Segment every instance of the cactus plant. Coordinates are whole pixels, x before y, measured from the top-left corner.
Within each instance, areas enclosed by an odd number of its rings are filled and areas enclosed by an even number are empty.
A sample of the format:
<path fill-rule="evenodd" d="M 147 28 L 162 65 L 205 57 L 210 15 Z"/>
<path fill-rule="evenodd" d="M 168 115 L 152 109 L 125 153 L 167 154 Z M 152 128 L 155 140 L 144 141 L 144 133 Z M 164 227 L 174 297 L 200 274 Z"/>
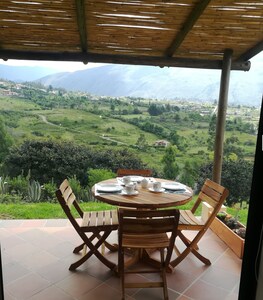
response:
<path fill-rule="evenodd" d="M 39 202 L 41 195 L 41 187 L 38 181 L 33 180 L 29 183 L 28 188 L 28 196 L 29 202 Z"/>
<path fill-rule="evenodd" d="M 7 178 L 5 177 L 0 177 L 0 193 L 2 194 L 6 194 L 8 191 L 8 185 Z"/>

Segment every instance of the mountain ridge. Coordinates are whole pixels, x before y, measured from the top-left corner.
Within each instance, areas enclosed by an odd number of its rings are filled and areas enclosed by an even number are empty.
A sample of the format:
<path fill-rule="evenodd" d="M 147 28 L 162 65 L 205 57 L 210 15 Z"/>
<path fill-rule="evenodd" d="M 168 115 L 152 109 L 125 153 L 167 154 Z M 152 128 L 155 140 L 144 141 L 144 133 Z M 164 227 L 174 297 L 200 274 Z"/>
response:
<path fill-rule="evenodd" d="M 36 81 L 41 83 L 46 86 L 51 85 L 56 88 L 62 88 L 73 91 L 81 91 L 100 96 L 121 97 L 139 97 L 152 99 L 169 100 L 175 100 L 179 99 L 192 101 L 207 102 L 213 102 L 218 100 L 221 74 L 221 70 L 208 70 L 165 67 L 163 68 L 148 66 L 116 65 L 108 65 L 72 72 L 56 72 L 50 68 L 38 67 L 19 67 L 0 65 L 0 78 L 16 81 Z M 236 71 L 231 72 L 229 91 L 229 104 L 235 104 L 257 106 L 261 104 L 263 81 L 263 62 L 254 65 L 254 69 L 248 72 Z"/>

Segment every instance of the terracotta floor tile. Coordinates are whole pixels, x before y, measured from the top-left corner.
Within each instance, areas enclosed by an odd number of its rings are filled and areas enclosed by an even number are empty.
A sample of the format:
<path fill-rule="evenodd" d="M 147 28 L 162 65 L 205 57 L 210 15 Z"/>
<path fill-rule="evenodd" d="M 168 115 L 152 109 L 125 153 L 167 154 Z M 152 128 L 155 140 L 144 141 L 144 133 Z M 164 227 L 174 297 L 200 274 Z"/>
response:
<path fill-rule="evenodd" d="M 46 224 L 44 225 L 47 227 L 62 227 L 67 225 L 68 224 L 68 220 L 66 219 L 54 219 L 50 220 L 47 220 Z"/>
<path fill-rule="evenodd" d="M 96 300 L 94 299 L 103 300 L 116 300 L 121 299 L 121 293 L 120 291 L 115 289 L 104 283 L 103 283 L 96 288 L 78 298 L 78 300 Z"/>
<path fill-rule="evenodd" d="M 36 270 L 36 272 L 44 278 L 52 283 L 56 283 L 63 280 L 69 276 L 70 276 L 73 274 L 71 270 L 70 272 L 68 269 L 68 265 L 61 261 L 58 261 L 44 266 Z"/>
<path fill-rule="evenodd" d="M 231 256 L 227 254 L 225 255 L 224 255 L 217 260 L 214 265 L 218 267 L 222 268 L 238 276 L 240 276 L 241 270 L 241 259 L 240 259 L 236 256 Z"/>
<path fill-rule="evenodd" d="M 48 252 L 59 258 L 67 257 L 73 250 L 74 249 L 74 245 L 71 243 L 67 241 L 62 241 L 53 247 L 49 248 Z"/>
<path fill-rule="evenodd" d="M 212 285 L 201 280 L 197 280 L 192 286 L 190 286 L 188 290 L 184 292 L 184 296 L 185 295 L 196 300 L 220 300 L 225 299 L 229 292 L 221 288 L 219 288 L 214 285 Z"/>
<path fill-rule="evenodd" d="M 214 267 L 208 269 L 205 273 L 205 274 L 200 277 L 200 279 L 221 288 L 223 288 L 230 291 L 234 289 L 233 288 L 239 281 L 240 277 L 223 269 L 213 266 Z"/>
<path fill-rule="evenodd" d="M 181 293 L 185 290 L 196 280 L 198 276 L 197 275 L 184 272 L 185 271 L 175 269 L 175 270 L 172 274 L 168 274 L 166 275 L 168 287 L 169 288 L 179 293 Z"/>
<path fill-rule="evenodd" d="M 34 273 L 31 273 L 11 283 L 6 285 L 5 287 L 8 293 L 12 296 L 20 300 L 28 299 L 35 294 L 43 290 L 49 286 L 50 284 L 49 282 L 38 275 Z"/>
<path fill-rule="evenodd" d="M 69 266 L 80 258 L 82 254 L 73 254 L 73 249 L 80 244 L 81 240 L 66 218 L 65 220 L 49 220 L 44 226 L 42 222 L 32 223 L 33 229 L 29 225 L 31 221 L 5 222 L 0 221 L 0 237 L 2 249 L 2 261 L 5 285 L 5 300 L 22 300 L 26 299 L 37 300 L 87 300 L 120 299 L 120 278 L 106 267 L 93 256 L 74 272 L 68 270 Z M 208 231 L 200 243 L 200 252 L 212 261 L 212 266 L 206 266 L 190 253 L 175 269 L 174 272 L 167 275 L 170 299 L 175 300 L 238 300 L 239 282 L 242 261 L 229 249 L 225 245 L 213 232 Z M 138 289 L 126 289 L 127 300 L 146 300 L 163 299 L 162 289 Z M 132 281 L 137 280 L 158 280 L 160 275 L 152 274 L 146 274 L 140 275 L 132 274 L 128 279 Z M 117 264 L 117 253 L 105 251 L 108 258 Z M 111 242 L 117 242 L 117 232 L 113 232 L 110 237 Z M 194 236 L 195 232 L 188 232 L 188 237 Z M 178 239 L 178 245 L 182 248 L 182 244 Z"/>
<path fill-rule="evenodd" d="M 21 264 L 26 267 L 32 270 L 38 270 L 38 269 L 47 265 L 52 264 L 58 261 L 58 258 L 54 256 L 48 252 L 44 250 L 32 255 L 29 257 L 25 258 Z"/>
<path fill-rule="evenodd" d="M 57 283 L 56 286 L 57 286 L 72 296 L 77 298 L 87 293 L 100 285 L 103 282 L 91 276 L 84 272 L 76 272 L 76 273 Z"/>
<path fill-rule="evenodd" d="M 20 278 L 26 276 L 24 275 L 28 274 L 32 272 L 26 268 L 22 266 L 19 263 L 11 262 L 3 266 L 3 280 L 4 284 L 8 284 Z"/>
<path fill-rule="evenodd" d="M 34 254 L 39 252 L 40 249 L 30 243 L 24 241 L 24 242 L 20 244 L 15 246 L 8 249 L 8 254 L 12 257 L 17 261 L 23 260 L 28 257 L 30 257 Z"/>
<path fill-rule="evenodd" d="M 143 288 L 145 289 L 140 289 L 137 293 L 132 296 L 134 299 L 139 300 L 162 300 L 164 299 L 163 292 L 162 288 Z M 169 299 L 174 299 L 172 300 L 178 299 L 180 295 L 177 293 L 171 290 L 168 290 Z"/>
<path fill-rule="evenodd" d="M 46 222 L 46 220 L 38 219 L 33 219 L 35 220 L 31 219 L 33 220 L 28 220 L 24 221 L 21 225 L 21 227 L 29 227 L 33 228 L 37 227 L 41 227 L 45 226 Z"/>
<path fill-rule="evenodd" d="M 33 300 L 73 300 L 72 296 L 71 296 L 67 294 L 56 286 L 51 286 L 46 289 L 36 294 L 30 298 L 28 299 Z"/>

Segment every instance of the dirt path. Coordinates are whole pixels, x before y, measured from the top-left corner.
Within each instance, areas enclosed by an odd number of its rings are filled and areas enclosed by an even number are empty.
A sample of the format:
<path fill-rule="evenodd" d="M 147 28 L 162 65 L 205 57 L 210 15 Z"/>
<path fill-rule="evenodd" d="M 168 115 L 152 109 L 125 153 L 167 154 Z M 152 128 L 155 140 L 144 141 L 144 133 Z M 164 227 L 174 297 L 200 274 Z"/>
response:
<path fill-rule="evenodd" d="M 66 129 L 72 132 L 82 133 L 83 132 L 72 129 L 69 129 L 65 127 L 63 127 L 60 125 L 58 125 L 54 123 L 50 122 L 47 120 L 46 116 L 42 115 L 38 115 L 41 120 L 45 123 L 49 125 L 58 127 Z M 101 136 L 97 136 L 100 138 L 108 141 L 118 143 L 116 144 L 129 145 L 126 143 L 118 141 L 106 136 L 102 135 L 99 135 Z"/>

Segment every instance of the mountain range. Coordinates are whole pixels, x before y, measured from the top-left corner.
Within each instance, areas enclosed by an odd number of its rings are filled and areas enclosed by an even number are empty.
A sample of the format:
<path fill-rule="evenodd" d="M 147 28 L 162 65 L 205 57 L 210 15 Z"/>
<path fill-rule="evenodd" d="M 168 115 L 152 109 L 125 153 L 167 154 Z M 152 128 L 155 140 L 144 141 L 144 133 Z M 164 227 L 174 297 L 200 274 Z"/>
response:
<path fill-rule="evenodd" d="M 213 102 L 218 99 L 219 93 L 221 70 L 209 70 L 193 69 L 144 66 L 118 65 L 109 65 L 72 72 L 51 73 L 51 69 L 40 67 L 19 67 L 0 65 L 0 78 L 16 81 L 37 81 L 47 86 L 50 85 L 57 88 L 62 88 L 73 91 L 83 91 L 94 95 L 117 97 L 125 96 L 167 100 L 174 100 L 179 99 L 192 101 Z M 229 104 L 240 104 L 254 106 L 260 106 L 262 98 L 263 86 L 263 60 L 254 64 L 250 71 L 246 72 L 240 71 L 231 71 L 230 85 L 229 90 Z"/>

